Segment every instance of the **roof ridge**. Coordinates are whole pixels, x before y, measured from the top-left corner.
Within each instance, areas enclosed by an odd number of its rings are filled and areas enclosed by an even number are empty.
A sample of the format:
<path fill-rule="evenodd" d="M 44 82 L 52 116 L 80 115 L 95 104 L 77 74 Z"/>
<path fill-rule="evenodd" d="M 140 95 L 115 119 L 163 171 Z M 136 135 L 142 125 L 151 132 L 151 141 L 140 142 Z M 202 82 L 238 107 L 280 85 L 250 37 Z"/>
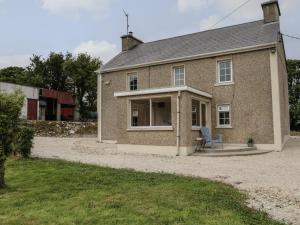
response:
<path fill-rule="evenodd" d="M 142 43 L 141 45 L 143 45 L 157 42 L 162 41 L 178 38 L 188 36 L 197 34 L 204 33 L 208 32 L 213 31 L 224 29 L 232 27 L 239 26 L 247 24 L 255 23 L 264 21 L 262 19 L 260 20 L 253 21 L 237 24 L 224 27 L 217 28 L 208 30 L 195 32 L 187 34 L 185 34 L 177 36 L 170 37 L 152 41 Z"/>

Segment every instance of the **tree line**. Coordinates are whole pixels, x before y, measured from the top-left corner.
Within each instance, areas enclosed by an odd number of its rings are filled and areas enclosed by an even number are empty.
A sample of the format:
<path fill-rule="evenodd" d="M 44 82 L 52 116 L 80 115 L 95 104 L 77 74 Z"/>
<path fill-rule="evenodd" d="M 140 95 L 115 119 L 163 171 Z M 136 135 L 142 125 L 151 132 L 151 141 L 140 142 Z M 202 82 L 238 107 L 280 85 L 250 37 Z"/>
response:
<path fill-rule="evenodd" d="M 298 131 L 300 131 L 300 60 L 287 60 L 288 78 L 289 99 L 290 115 L 290 122 L 291 130 Z"/>
<path fill-rule="evenodd" d="M 0 81 L 3 81 L 21 85 L 25 85 L 61 91 L 65 91 L 73 93 L 76 98 L 78 108 L 82 119 L 86 118 L 89 112 L 96 112 L 97 90 L 97 76 L 96 71 L 100 69 L 102 63 L 100 59 L 94 58 L 87 54 L 79 54 L 78 56 L 74 56 L 70 53 L 65 53 L 67 54 L 51 52 L 48 57 L 44 58 L 38 55 L 33 55 L 30 59 L 30 65 L 25 68 L 19 67 L 9 67 L 0 70 Z"/>

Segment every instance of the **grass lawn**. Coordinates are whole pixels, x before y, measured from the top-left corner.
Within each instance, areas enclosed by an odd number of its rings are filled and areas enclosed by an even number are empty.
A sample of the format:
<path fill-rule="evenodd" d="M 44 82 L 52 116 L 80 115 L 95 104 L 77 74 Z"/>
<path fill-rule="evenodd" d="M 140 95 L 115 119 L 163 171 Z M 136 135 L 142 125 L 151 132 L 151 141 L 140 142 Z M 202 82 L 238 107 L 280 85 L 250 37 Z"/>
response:
<path fill-rule="evenodd" d="M 196 224 L 203 225 L 240 225 L 244 224 L 259 225 L 277 225 L 282 224 L 272 220 L 264 213 L 246 207 L 245 202 L 246 197 L 231 186 L 207 180 L 163 174 L 135 172 L 128 170 L 119 170 L 53 160 L 39 160 L 35 159 L 26 161 L 16 160 L 9 160 L 6 164 L 6 179 L 8 187 L 0 192 L 0 224 L 10 225 L 31 224 L 29 225 L 51 224 L 55 225 L 82 224 L 124 225 L 131 224 L 141 225 L 145 224 L 162 225 L 178 225 L 185 224 L 192 225 Z"/>

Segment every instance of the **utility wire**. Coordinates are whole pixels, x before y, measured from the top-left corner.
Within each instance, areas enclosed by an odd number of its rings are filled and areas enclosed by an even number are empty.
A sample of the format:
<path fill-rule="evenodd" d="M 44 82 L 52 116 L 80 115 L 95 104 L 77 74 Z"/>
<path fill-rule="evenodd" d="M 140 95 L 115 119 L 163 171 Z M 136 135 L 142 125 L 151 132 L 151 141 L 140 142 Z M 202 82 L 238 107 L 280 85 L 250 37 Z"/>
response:
<path fill-rule="evenodd" d="M 300 37 L 293 36 L 285 34 L 282 33 L 282 35 L 287 37 L 295 39 L 300 40 Z"/>
<path fill-rule="evenodd" d="M 253 0 L 248 0 L 236 8 L 228 14 L 220 19 L 220 20 L 210 27 L 209 30 L 213 28 L 218 24 L 229 17 L 230 16 L 240 9 L 251 1 Z"/>

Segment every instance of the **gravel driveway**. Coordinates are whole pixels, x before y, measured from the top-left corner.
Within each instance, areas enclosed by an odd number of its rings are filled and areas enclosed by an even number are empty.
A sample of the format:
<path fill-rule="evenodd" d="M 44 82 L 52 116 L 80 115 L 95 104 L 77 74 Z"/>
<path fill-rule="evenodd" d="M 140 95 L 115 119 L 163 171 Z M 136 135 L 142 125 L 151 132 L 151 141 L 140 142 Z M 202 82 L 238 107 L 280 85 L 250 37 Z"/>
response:
<path fill-rule="evenodd" d="M 111 144 L 98 144 L 94 138 L 44 138 L 40 137 L 35 139 L 35 146 L 33 150 L 33 155 L 38 157 L 49 158 L 56 158 L 116 168 L 130 168 L 140 171 L 163 172 L 202 177 L 220 181 L 231 184 L 241 190 L 247 191 L 250 194 L 249 205 L 258 209 L 262 209 L 277 219 L 292 223 L 296 225 L 300 225 L 300 138 L 292 138 L 287 144 L 283 152 L 274 152 L 263 155 L 238 157 L 220 158 L 209 158 L 196 156 L 176 157 L 169 157 L 142 155 L 125 154 L 118 152 L 115 145 Z"/>

